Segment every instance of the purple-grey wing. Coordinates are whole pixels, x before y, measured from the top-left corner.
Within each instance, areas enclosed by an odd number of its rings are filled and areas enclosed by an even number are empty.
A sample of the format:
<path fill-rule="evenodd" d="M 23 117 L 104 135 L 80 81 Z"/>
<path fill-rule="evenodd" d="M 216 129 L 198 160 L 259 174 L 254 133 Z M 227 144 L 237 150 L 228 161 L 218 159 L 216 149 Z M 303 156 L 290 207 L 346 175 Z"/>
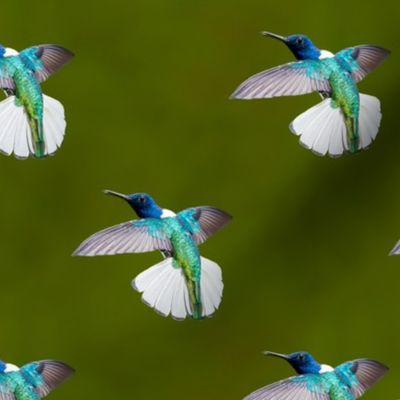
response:
<path fill-rule="evenodd" d="M 42 361 L 37 361 L 24 365 L 19 372 L 24 376 L 26 380 L 32 384 L 38 394 L 41 398 L 46 396 L 55 388 L 61 384 L 75 372 L 73 368 L 61 361 L 49 360 L 40 360 Z"/>
<path fill-rule="evenodd" d="M 197 244 L 200 244 L 206 241 L 208 237 L 209 237 L 215 233 L 231 220 L 232 216 L 219 208 L 207 206 L 201 206 L 199 207 L 195 207 L 183 210 L 177 214 L 177 218 L 184 227 L 190 231 Z"/>
<path fill-rule="evenodd" d="M 345 49 L 337 53 L 335 57 L 343 67 L 349 71 L 356 82 L 361 80 L 381 64 L 390 53 L 390 51 L 380 46 L 368 45 L 361 45 Z"/>
<path fill-rule="evenodd" d="M 41 82 L 45 81 L 49 76 L 57 71 L 75 55 L 72 52 L 62 46 L 51 44 L 47 44 L 43 45 L 40 45 L 28 48 L 20 52 L 19 56 L 28 68 L 30 68 L 35 74 L 40 83 Z"/>
<path fill-rule="evenodd" d="M 326 388 L 320 382 L 319 376 L 310 374 L 309 376 L 301 375 L 293 377 L 268 385 L 257 390 L 244 398 L 243 400 L 320 400 L 330 400 L 330 395 Z"/>
<path fill-rule="evenodd" d="M 388 367 L 378 361 L 367 359 L 359 359 L 344 363 L 335 368 L 335 371 L 341 375 L 343 380 L 349 382 L 350 389 L 352 393 L 356 398 L 360 397 L 380 379 L 388 372 Z"/>
<path fill-rule="evenodd" d="M 4 57 L 0 58 L 0 88 L 5 89 L 13 90 L 15 89 L 15 85 L 13 77 L 16 70 L 15 62 L 14 64 L 11 60 L 12 56 L 10 57 Z"/>
<path fill-rule="evenodd" d="M 231 96 L 234 99 L 253 99 L 270 98 L 280 96 L 286 96 L 301 95 L 316 92 L 330 92 L 331 88 L 328 79 L 324 75 L 324 71 L 318 61 L 310 60 L 285 64 L 259 73 L 250 77 L 239 86 Z"/>
<path fill-rule="evenodd" d="M 163 231 L 162 219 L 147 218 L 125 222 L 102 230 L 94 234 L 84 241 L 75 251 L 72 255 L 83 256 L 111 255 L 118 254 L 147 252 L 157 250 L 164 250 L 168 251 L 172 250 L 172 246 L 167 234 Z"/>
<path fill-rule="evenodd" d="M 389 254 L 390 256 L 395 255 L 399 255 L 400 253 L 400 239 L 393 248 Z"/>

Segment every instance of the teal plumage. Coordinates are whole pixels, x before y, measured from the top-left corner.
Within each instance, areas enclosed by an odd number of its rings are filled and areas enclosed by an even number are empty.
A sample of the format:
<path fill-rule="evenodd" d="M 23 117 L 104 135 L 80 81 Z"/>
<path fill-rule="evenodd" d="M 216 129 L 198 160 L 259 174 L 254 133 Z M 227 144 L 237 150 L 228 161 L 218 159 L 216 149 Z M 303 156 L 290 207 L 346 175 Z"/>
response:
<path fill-rule="evenodd" d="M 201 274 L 201 263 L 199 250 L 191 235 L 185 230 L 177 219 L 173 218 L 169 218 L 167 223 L 174 226 L 173 232 L 170 239 L 174 250 L 173 255 L 176 265 L 179 265 L 183 270 L 187 281 L 190 299 L 193 309 L 193 319 L 200 319 L 202 316 L 202 305 L 200 284 Z"/>
<path fill-rule="evenodd" d="M 19 368 L 11 364 L 6 364 L 0 361 L 0 400 L 38 400 L 46 396 L 55 388 L 66 380 L 70 376 L 74 373 L 73 369 L 63 362 L 51 360 L 44 360 L 30 363 Z"/>
<path fill-rule="evenodd" d="M 301 376 L 289 378 L 292 383 L 296 385 L 304 385 L 305 388 L 310 394 L 331 400 L 354 400 L 355 398 L 352 394 L 350 388 L 346 386 L 335 372 L 327 372 L 320 375 L 314 374 L 309 374 L 306 376 Z"/>
<path fill-rule="evenodd" d="M 19 372 L 10 372 L 6 374 L 0 374 L 0 393 L 2 393 L 3 397 L 9 396 L 10 398 L 12 394 L 12 396 L 19 400 L 37 400 L 41 398 L 35 388 L 36 383 L 31 380 L 26 380 L 23 375 Z"/>
<path fill-rule="evenodd" d="M 13 73 L 13 77 L 15 88 L 16 104 L 23 107 L 26 111 L 32 133 L 34 152 L 35 156 L 39 158 L 44 157 L 45 153 L 45 144 L 43 130 L 43 102 L 42 91 L 37 79 L 32 71 L 26 67 L 23 61 L 20 57 L 10 57 L 10 60 L 4 59 L 2 61 L 12 64 Z"/>

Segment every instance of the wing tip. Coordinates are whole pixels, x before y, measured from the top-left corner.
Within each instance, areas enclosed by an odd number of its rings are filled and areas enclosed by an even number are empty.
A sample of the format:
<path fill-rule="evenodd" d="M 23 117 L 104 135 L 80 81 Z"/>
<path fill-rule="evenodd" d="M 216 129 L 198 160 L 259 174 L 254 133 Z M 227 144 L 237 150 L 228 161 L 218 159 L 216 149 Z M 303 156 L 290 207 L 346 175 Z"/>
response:
<path fill-rule="evenodd" d="M 242 92 L 244 88 L 241 86 L 233 92 L 229 97 L 229 100 L 247 100 L 256 99 L 256 97 L 249 97 L 245 94 L 240 93 Z"/>
<path fill-rule="evenodd" d="M 400 253 L 400 242 L 399 240 L 389 253 L 388 255 L 391 256 L 399 255 Z"/>
<path fill-rule="evenodd" d="M 68 364 L 62 361 L 54 360 L 44 360 L 40 362 L 41 374 L 46 383 L 52 388 L 54 388 L 63 382 L 76 372 L 74 368 Z"/>
<path fill-rule="evenodd" d="M 63 55 L 65 57 L 69 60 L 75 57 L 75 53 L 68 49 L 63 46 L 56 44 L 44 44 L 46 45 L 42 45 L 42 46 L 60 51 Z"/>
<path fill-rule="evenodd" d="M 71 256 L 75 257 L 76 256 L 86 256 L 88 255 L 86 251 L 85 253 L 85 247 L 87 247 L 89 245 L 88 240 L 85 240 L 75 249 L 71 255 Z"/>

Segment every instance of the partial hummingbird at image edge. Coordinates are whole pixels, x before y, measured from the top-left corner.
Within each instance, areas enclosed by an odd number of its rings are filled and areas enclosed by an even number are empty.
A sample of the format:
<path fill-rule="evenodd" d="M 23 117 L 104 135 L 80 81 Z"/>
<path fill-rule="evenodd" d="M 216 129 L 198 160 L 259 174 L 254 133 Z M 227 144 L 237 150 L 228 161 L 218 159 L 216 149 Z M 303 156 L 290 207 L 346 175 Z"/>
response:
<path fill-rule="evenodd" d="M 20 52 L 0 45 L 0 86 L 8 97 L 0 103 L 0 152 L 8 156 L 12 154 L 19 159 L 25 159 L 32 155 L 37 158 L 42 158 L 54 154 L 61 145 L 65 134 L 66 124 L 63 105 L 57 100 L 43 94 L 40 84 L 57 71 L 75 55 L 61 46 L 50 44 L 32 46 Z"/>
<path fill-rule="evenodd" d="M 105 193 L 123 199 L 131 206 L 140 219 L 129 221 L 103 230 L 94 234 L 84 241 L 73 254 L 77 256 L 90 256 L 148 252 L 158 250 L 162 252 L 164 260 L 141 273 L 132 282 L 132 287 L 142 294 L 143 302 L 165 317 L 170 315 L 177 320 L 182 320 L 188 317 L 199 319 L 212 316 L 219 306 L 222 299 L 223 285 L 221 268 L 214 262 L 200 256 L 198 246 L 230 221 L 232 217 L 224 211 L 214 207 L 204 206 L 189 208 L 177 213 L 160 207 L 151 196 L 145 193 L 136 193 L 128 195 L 106 190 Z"/>
<path fill-rule="evenodd" d="M 388 368 L 380 362 L 369 359 L 361 359 L 345 362 L 334 368 L 328 365 L 318 363 L 310 353 L 304 352 L 296 352 L 288 355 L 268 351 L 263 353 L 264 355 L 278 357 L 287 361 L 295 370 L 298 375 L 280 381 L 261 388 L 247 396 L 242 400 L 279 400 L 283 399 L 300 400 L 354 400 L 360 397 L 388 372 Z"/>
<path fill-rule="evenodd" d="M 48 395 L 50 392 L 61 384 L 75 372 L 73 368 L 61 361 L 49 360 L 42 360 L 33 362 L 23 365 L 20 369 L 18 366 L 0 361 L 0 400 L 38 400 Z"/>
<path fill-rule="evenodd" d="M 380 100 L 375 97 L 359 93 L 357 83 L 378 66 L 391 52 L 379 46 L 369 45 L 363 45 L 346 48 L 335 54 L 328 51 L 317 48 L 307 36 L 299 34 L 283 36 L 268 32 L 262 32 L 264 36 L 273 38 L 283 42 L 298 60 L 263 71 L 250 77 L 238 87 L 232 95 L 231 99 L 257 99 L 308 94 L 314 92 L 319 93 L 323 99 L 320 103 L 298 116 L 290 125 L 290 130 L 296 135 L 300 137 L 300 143 L 317 154 L 322 156 L 327 154 L 332 157 L 337 157 L 346 152 L 355 153 L 368 147 L 377 136 L 381 120 Z"/>

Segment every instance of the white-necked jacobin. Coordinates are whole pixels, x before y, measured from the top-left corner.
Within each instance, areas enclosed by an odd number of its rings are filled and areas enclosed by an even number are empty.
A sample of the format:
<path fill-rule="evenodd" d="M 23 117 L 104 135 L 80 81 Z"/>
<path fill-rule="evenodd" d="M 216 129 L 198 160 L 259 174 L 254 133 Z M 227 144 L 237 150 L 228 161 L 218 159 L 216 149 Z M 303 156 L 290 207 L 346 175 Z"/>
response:
<path fill-rule="evenodd" d="M 62 362 L 53 360 L 42 360 L 33 362 L 25 365 L 20 368 L 15 365 L 0 361 L 0 400 L 38 400 L 46 396 L 55 388 L 65 381 L 68 377 L 74 373 L 74 369 Z"/>
<path fill-rule="evenodd" d="M 186 209 L 176 214 L 169 210 L 160 208 L 153 198 L 145 193 L 138 193 L 127 195 L 107 190 L 105 193 L 124 199 L 133 209 L 140 219 L 127 222 L 105 229 L 93 235 L 83 242 L 73 254 L 81 256 L 112 255 L 126 253 L 139 253 L 160 250 L 165 257 L 163 261 L 151 267 L 140 274 L 132 281 L 133 288 L 142 293 L 142 300 L 148 305 L 164 316 L 171 315 L 174 319 L 181 320 L 189 316 L 195 319 L 200 319 L 206 316 L 211 316 L 219 306 L 222 296 L 223 286 L 221 269 L 216 263 L 200 256 L 198 245 L 202 243 L 230 220 L 231 216 L 218 208 L 203 206 Z"/>
<path fill-rule="evenodd" d="M 371 45 L 363 45 L 347 48 L 334 54 L 328 51 L 318 49 L 306 35 L 296 34 L 285 37 L 268 32 L 263 32 L 264 36 L 275 38 L 286 44 L 298 61 L 286 64 L 266 70 L 251 77 L 241 84 L 230 97 L 236 99 L 251 99 L 270 98 L 280 96 L 302 95 L 318 91 L 324 99 L 321 103 L 311 108 L 296 118 L 290 125 L 291 131 L 300 137 L 300 142 L 307 148 L 320 155 L 328 154 L 333 157 L 339 156 L 345 152 L 355 153 L 362 149 L 367 148 L 377 135 L 381 120 L 380 101 L 375 97 L 359 93 L 357 83 L 373 70 L 391 53 L 382 47 Z"/>
<path fill-rule="evenodd" d="M 52 74 L 58 70 L 73 57 L 73 53 L 58 45 L 47 44 L 27 48 L 19 53 L 13 49 L 0 46 L 0 86 L 9 97 L 0 103 L 0 152 L 9 155 L 14 154 L 16 158 L 24 159 L 31 155 L 40 158 L 53 154 L 61 145 L 63 141 L 66 125 L 63 106 L 60 102 L 42 93 L 40 83 L 44 81 Z"/>
<path fill-rule="evenodd" d="M 316 361 L 310 353 L 304 352 L 297 352 L 287 355 L 266 351 L 265 355 L 278 357 L 284 359 L 294 368 L 298 375 L 282 380 L 259 389 L 244 398 L 244 400 L 279 400 L 283 399 L 298 400 L 353 400 L 360 397 L 384 375 L 388 372 L 388 368 L 380 362 L 369 359 L 359 359 L 346 362 L 334 368 L 328 365 L 321 364 Z"/>

